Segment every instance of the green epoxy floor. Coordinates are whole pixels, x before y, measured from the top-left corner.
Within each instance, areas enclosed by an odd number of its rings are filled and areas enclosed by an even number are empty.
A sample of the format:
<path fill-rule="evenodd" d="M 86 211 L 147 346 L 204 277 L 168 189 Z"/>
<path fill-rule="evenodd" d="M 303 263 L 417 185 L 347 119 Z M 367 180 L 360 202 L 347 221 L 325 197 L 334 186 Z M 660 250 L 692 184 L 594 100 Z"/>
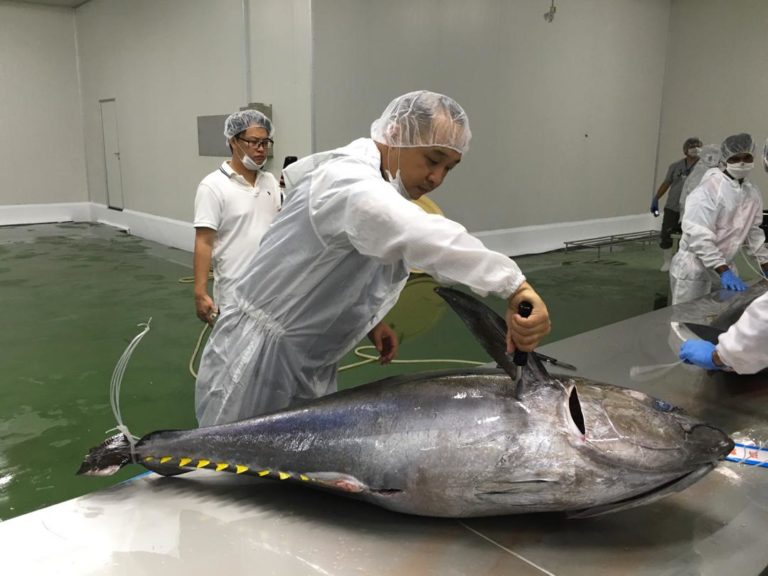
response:
<path fill-rule="evenodd" d="M 155 429 L 194 427 L 194 380 L 188 372 L 188 362 L 202 325 L 195 316 L 190 284 L 181 284 L 178 279 L 191 275 L 191 255 L 99 225 L 68 223 L 0 228 L 0 293 L 3 305 L 4 330 L 0 334 L 0 521 L 111 485 L 144 471 L 133 465 L 108 478 L 75 477 L 74 473 L 87 449 L 101 442 L 115 424 L 109 401 L 109 381 L 122 351 L 140 330 L 137 325 L 152 317 L 152 328 L 132 357 L 123 380 L 121 404 L 123 418 L 134 434 L 142 435 Z M 667 275 L 658 271 L 660 252 L 655 245 L 627 244 L 597 254 L 596 249 L 521 257 L 516 259 L 548 305 L 554 323 L 549 342 L 653 310 L 667 302 Z M 403 338 L 399 359 L 450 358 L 485 362 L 489 360 L 458 319 L 431 293 L 432 281 L 416 275 L 389 318 Z M 340 389 L 399 373 L 455 367 L 443 364 L 396 364 L 385 367 L 371 364 L 340 373 Z M 490 297 L 485 301 L 501 312 L 505 303 Z M 756 277 L 742 264 L 744 278 Z M 358 361 L 351 353 L 342 364 Z"/>

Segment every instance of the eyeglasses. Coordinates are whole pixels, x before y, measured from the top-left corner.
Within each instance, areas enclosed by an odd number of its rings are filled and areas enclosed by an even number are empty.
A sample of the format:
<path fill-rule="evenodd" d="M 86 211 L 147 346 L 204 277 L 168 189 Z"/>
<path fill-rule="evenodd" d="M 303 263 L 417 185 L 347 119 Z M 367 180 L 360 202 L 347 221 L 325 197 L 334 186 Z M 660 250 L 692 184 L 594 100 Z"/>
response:
<path fill-rule="evenodd" d="M 237 139 L 243 142 L 248 146 L 255 149 L 264 148 L 262 149 L 267 149 L 275 143 L 271 138 L 257 139 L 253 140 L 240 137 L 241 136 L 236 136 Z"/>

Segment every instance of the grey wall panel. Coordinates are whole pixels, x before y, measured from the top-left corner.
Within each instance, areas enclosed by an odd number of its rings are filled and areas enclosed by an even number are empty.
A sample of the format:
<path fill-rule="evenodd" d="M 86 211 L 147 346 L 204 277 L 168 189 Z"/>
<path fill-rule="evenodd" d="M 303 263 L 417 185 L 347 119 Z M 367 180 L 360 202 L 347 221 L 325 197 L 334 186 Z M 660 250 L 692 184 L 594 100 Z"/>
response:
<path fill-rule="evenodd" d="M 226 143 L 226 139 L 223 133 L 224 122 L 229 115 L 225 114 L 224 115 L 202 116 L 197 116 L 198 142 L 198 152 L 200 156 L 230 157 L 231 153 Z"/>

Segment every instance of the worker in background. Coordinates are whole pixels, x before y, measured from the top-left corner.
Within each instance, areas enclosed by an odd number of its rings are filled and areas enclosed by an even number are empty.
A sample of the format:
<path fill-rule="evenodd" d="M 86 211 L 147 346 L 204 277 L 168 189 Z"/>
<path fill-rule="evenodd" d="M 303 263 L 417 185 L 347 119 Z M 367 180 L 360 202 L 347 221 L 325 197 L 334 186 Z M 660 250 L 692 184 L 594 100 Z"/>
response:
<path fill-rule="evenodd" d="M 692 191 L 700 184 L 705 173 L 711 169 L 720 166 L 721 156 L 720 146 L 716 144 L 707 144 L 702 147 L 700 152 L 698 161 L 684 181 L 679 201 L 681 222 L 684 217 L 685 209 L 685 202 Z"/>
<path fill-rule="evenodd" d="M 657 218 L 659 214 L 659 201 L 665 193 L 669 192 L 664 208 L 659 245 L 663 252 L 663 263 L 660 271 L 668 271 L 673 254 L 673 244 L 672 233 L 680 231 L 680 198 L 683 185 L 686 178 L 692 171 L 698 160 L 702 145 L 701 139 L 692 136 L 684 141 L 683 150 L 686 157 L 671 164 L 664 179 L 652 200 L 650 211 Z"/>
<path fill-rule="evenodd" d="M 692 339 L 684 342 L 680 351 L 680 359 L 687 363 L 696 365 L 709 370 L 731 370 L 741 374 L 752 374 L 768 368 L 768 294 L 763 294 L 748 306 L 738 321 L 730 327 L 728 331 L 719 336 L 717 345 L 704 340 Z"/>
<path fill-rule="evenodd" d="M 682 225 L 683 235 L 680 242 L 680 249 L 673 258 L 670 270 L 670 280 L 673 305 L 689 301 L 711 292 L 713 282 L 726 290 L 744 291 L 747 286 L 740 278 L 733 262 L 741 245 L 746 243 L 748 250 L 756 259 L 764 271 L 768 269 L 768 250 L 765 246 L 765 235 L 761 227 L 763 206 L 761 192 L 747 178 L 754 165 L 754 142 L 749 134 L 742 133 L 727 137 L 721 145 L 721 155 L 725 162 L 725 167 L 711 169 L 703 176 L 701 184 L 688 196 Z"/>
<path fill-rule="evenodd" d="M 382 364 L 394 358 L 399 345 L 396 334 L 382 319 L 395 303 L 413 267 L 425 271 L 442 283 L 461 283 L 481 294 L 493 293 L 507 299 L 507 350 L 531 351 L 550 328 L 548 309 L 511 258 L 489 250 L 459 224 L 439 215 L 428 214 L 410 201 L 435 190 L 461 161 L 467 151 L 471 135 L 468 119 L 462 108 L 450 97 L 426 91 L 408 93 L 393 100 L 371 127 L 371 137 L 357 139 L 347 146 L 301 159 L 284 170 L 286 202 L 248 266 L 248 271 L 235 290 L 235 306 L 223 308 L 202 356 L 196 388 L 196 412 L 200 427 L 231 422 L 284 407 L 298 400 L 322 396 L 335 391 L 337 363 L 366 333 L 378 350 Z M 524 299 L 534 304 L 530 318 L 523 318 L 515 311 Z"/>
<path fill-rule="evenodd" d="M 245 273 L 252 254 L 257 250 L 262 237 L 281 206 L 281 197 L 276 178 L 270 173 L 263 170 L 272 143 L 273 127 L 271 121 L 263 114 L 255 110 L 243 110 L 230 115 L 225 122 L 224 132 L 232 157 L 202 180 L 197 189 L 194 217 L 195 237 L 193 261 L 194 265 L 194 293 L 197 318 L 212 325 L 221 307 L 233 303 L 233 286 Z M 214 274 L 213 298 L 208 294 L 208 276 L 212 259 Z"/>

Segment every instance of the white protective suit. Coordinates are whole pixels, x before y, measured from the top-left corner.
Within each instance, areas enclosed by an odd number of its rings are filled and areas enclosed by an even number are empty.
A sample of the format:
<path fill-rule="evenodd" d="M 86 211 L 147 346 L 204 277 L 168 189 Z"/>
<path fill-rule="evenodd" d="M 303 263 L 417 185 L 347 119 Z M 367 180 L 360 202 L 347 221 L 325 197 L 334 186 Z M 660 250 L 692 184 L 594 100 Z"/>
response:
<path fill-rule="evenodd" d="M 460 225 L 439 215 L 428 214 L 399 194 L 380 174 L 381 156 L 373 140 L 362 137 L 343 148 L 306 157 L 284 170 L 288 199 L 264 237 L 247 274 L 235 289 L 236 305 L 224 308 L 214 327 L 202 357 L 196 388 L 196 412 L 200 427 L 232 422 L 286 406 L 296 400 L 318 397 L 336 391 L 336 367 L 341 358 L 375 326 L 394 305 L 408 277 L 409 268 L 422 269 L 444 283 L 462 283 L 480 294 L 493 293 L 507 299 L 525 279 L 514 260 L 488 249 Z"/>
<path fill-rule="evenodd" d="M 768 367 L 768 294 L 764 294 L 749 305 L 739 320 L 724 334 L 720 335 L 716 350 L 723 362 L 740 374 L 752 374 Z"/>
<path fill-rule="evenodd" d="M 726 265 L 735 270 L 733 261 L 741 245 L 746 243 L 749 251 L 762 264 L 768 261 L 768 250 L 765 246 L 765 234 L 759 226 L 762 222 L 762 199 L 760 191 L 746 179 L 742 184 L 730 178 L 717 167 L 705 173 L 699 186 L 688 197 L 682 225 L 683 234 L 679 250 L 673 259 L 669 270 L 673 305 L 689 301 L 707 294 L 711 291 L 713 281 L 719 287 L 719 275 L 714 271 L 717 266 Z"/>

